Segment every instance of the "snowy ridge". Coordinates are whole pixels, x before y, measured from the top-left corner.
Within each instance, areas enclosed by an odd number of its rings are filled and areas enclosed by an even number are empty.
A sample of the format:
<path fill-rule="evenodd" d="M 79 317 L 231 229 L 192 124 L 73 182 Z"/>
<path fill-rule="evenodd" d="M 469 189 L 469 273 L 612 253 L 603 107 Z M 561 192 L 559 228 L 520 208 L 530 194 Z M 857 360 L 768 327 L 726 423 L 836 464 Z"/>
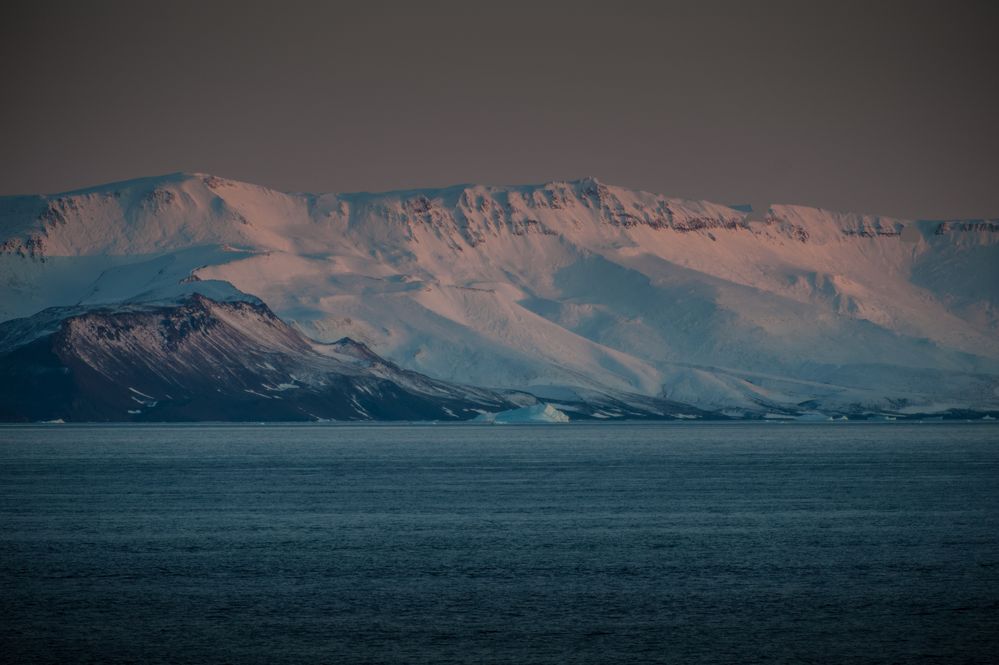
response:
<path fill-rule="evenodd" d="M 0 420 L 276 420 L 467 419 L 488 411 L 513 408 L 532 399 L 525 395 L 505 396 L 489 391 L 441 382 L 401 369 L 347 339 L 335 345 L 316 345 L 279 319 L 262 303 L 237 300 L 220 302 L 195 294 L 168 305 L 108 309 L 46 310 L 27 322 L 17 321 L 0 325 L 0 335 L 9 342 L 0 352 Z M 19 332 L 23 338 L 11 342 Z"/>
<path fill-rule="evenodd" d="M 328 343 L 348 336 L 400 366 L 447 381 L 593 400 L 662 398 L 735 415 L 770 412 L 921 412 L 999 407 L 999 220 L 912 221 L 779 204 L 754 213 L 715 203 L 688 201 L 606 185 L 593 178 L 533 186 L 493 187 L 473 185 L 371 194 L 290 194 L 202 174 L 173 174 L 51 196 L 0 198 L 0 319 L 26 317 L 46 308 L 159 301 L 212 287 L 223 301 L 228 289 L 254 295 L 307 336 Z"/>

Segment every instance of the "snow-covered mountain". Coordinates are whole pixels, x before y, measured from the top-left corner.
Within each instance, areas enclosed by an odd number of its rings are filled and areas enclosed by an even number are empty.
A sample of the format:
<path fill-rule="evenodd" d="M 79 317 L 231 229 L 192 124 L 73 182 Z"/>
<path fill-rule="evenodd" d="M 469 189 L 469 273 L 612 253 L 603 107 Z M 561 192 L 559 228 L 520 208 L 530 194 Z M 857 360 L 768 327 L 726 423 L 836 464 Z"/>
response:
<path fill-rule="evenodd" d="M 508 409 L 532 398 L 449 384 L 398 368 L 351 339 L 329 344 L 315 344 L 275 316 L 264 304 L 252 298 L 231 297 L 220 302 L 195 293 L 168 304 L 135 303 L 109 308 L 55 308 L 0 327 L 0 420 L 315 420 L 420 419 L 459 420 Z"/>
<path fill-rule="evenodd" d="M 877 412 L 910 413 L 999 410 L 999 220 L 911 221 L 782 205 L 754 213 L 725 205 L 687 201 L 605 185 L 594 179 L 512 187 L 461 186 L 374 194 L 289 194 L 205 174 L 173 174 L 55 195 L 0 198 L 0 321 L 31 316 L 46 308 L 171 302 L 189 292 L 224 298 L 228 288 L 252 294 L 304 335 L 323 343 L 350 337 L 396 364 L 441 380 L 496 390 L 524 390 L 553 403 L 662 404 L 664 399 L 727 414 Z M 598 417 L 622 413 L 593 408 Z"/>

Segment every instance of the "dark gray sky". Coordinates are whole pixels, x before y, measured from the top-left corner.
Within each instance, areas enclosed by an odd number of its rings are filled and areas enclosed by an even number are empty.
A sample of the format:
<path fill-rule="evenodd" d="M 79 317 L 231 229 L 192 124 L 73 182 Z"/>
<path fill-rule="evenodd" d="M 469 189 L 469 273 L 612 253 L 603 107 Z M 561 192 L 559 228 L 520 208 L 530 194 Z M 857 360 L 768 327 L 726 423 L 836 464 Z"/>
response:
<path fill-rule="evenodd" d="M 57 191 L 109 181 L 182 170 L 209 172 L 287 190 L 314 191 L 378 190 L 460 183 L 514 184 L 595 175 L 606 182 L 673 195 L 726 202 L 775 201 L 905 216 L 999 216 L 999 3 L 991 2 L 609 2 L 307 3 L 189 2 L 6 2 L 0 12 L 0 194 Z"/>

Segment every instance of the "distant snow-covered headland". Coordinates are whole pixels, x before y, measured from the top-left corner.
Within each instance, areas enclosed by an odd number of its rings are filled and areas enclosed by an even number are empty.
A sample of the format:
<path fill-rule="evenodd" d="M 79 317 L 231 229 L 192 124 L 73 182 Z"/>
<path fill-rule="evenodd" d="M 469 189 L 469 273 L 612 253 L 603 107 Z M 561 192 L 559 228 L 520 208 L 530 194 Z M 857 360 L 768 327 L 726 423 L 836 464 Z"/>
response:
<path fill-rule="evenodd" d="M 999 409 L 999 220 L 905 220 L 787 205 L 758 210 L 628 190 L 590 178 L 528 186 L 459 185 L 450 188 L 355 194 L 286 193 L 204 174 L 172 174 L 60 194 L 0 198 L 0 420 L 309 419 L 465 419 L 537 405 L 576 418 L 858 417 L 933 414 L 980 418 Z"/>

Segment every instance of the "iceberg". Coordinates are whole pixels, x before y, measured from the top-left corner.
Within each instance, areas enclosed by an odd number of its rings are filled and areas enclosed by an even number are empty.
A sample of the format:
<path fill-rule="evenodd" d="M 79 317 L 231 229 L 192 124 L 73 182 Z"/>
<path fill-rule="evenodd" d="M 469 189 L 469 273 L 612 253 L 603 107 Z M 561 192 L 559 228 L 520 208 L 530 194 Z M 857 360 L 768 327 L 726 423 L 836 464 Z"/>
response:
<path fill-rule="evenodd" d="M 549 404 L 540 403 L 533 405 L 509 410 L 493 414 L 482 414 L 475 420 L 500 424 L 533 423 L 564 423 L 569 422 L 569 417 L 563 412 Z"/>

